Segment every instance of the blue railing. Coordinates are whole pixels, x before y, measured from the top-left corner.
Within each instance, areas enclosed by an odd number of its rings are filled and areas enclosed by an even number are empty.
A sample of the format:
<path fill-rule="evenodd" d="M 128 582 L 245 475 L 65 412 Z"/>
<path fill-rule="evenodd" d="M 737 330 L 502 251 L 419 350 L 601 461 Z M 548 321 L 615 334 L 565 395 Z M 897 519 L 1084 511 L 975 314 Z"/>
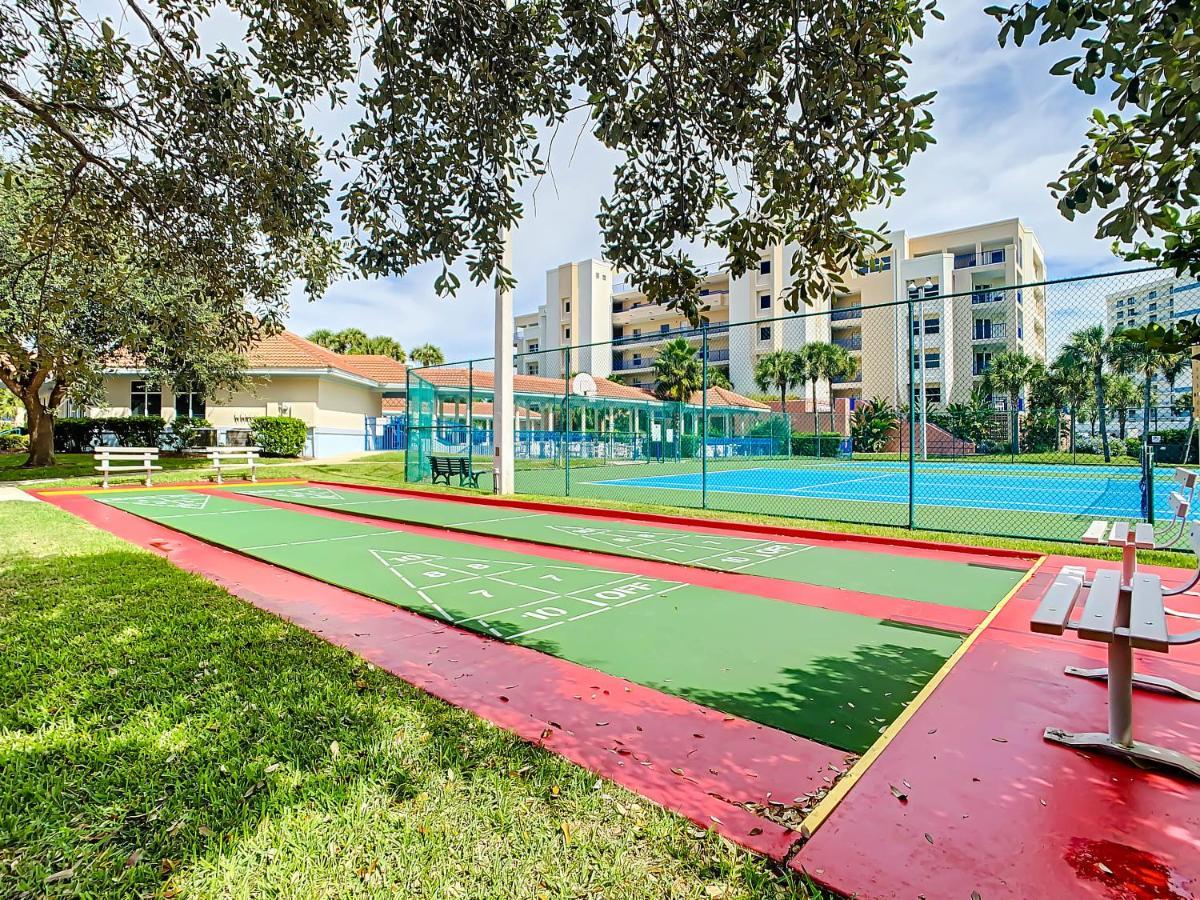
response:
<path fill-rule="evenodd" d="M 953 267 L 957 269 L 1004 263 L 1006 259 L 1006 248 L 983 250 L 978 253 L 972 252 L 955 255 Z"/>
<path fill-rule="evenodd" d="M 972 293 L 972 304 L 980 304 L 997 302 L 1001 302 L 1005 300 L 1006 296 L 1004 291 L 984 291 Z"/>
<path fill-rule="evenodd" d="M 862 339 L 860 334 L 849 338 L 833 338 L 832 343 L 843 348 L 851 350 L 861 350 L 862 346 Z"/>
<path fill-rule="evenodd" d="M 836 321 L 861 318 L 862 313 L 861 308 L 857 306 L 847 308 L 835 309 L 831 312 L 831 320 Z"/>

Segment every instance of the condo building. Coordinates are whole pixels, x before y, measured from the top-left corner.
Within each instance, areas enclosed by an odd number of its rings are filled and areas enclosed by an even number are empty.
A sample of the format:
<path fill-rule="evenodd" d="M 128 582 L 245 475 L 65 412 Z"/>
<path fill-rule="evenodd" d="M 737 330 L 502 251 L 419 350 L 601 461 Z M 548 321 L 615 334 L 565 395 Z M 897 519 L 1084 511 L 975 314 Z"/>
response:
<path fill-rule="evenodd" d="M 763 251 L 756 269 L 734 278 L 717 263 L 706 268 L 700 292 L 707 322 L 708 365 L 725 371 L 736 392 L 756 392 L 753 371 L 760 356 L 781 349 L 795 350 L 812 341 L 830 341 L 847 349 L 859 363 L 857 372 L 833 383 L 833 399 L 883 397 L 902 404 L 910 385 L 931 404 L 943 404 L 969 395 L 999 351 L 1020 348 L 1036 358 L 1046 358 L 1045 293 L 1038 284 L 1046 279 L 1044 256 L 1035 234 L 1017 218 L 927 235 L 911 236 L 902 230 L 886 234 L 886 245 L 862 269 L 844 273 L 845 289 L 831 299 L 805 308 L 801 317 L 790 317 L 783 305 L 793 247 L 782 245 Z M 654 361 L 661 344 L 680 335 L 699 348 L 703 339 L 676 311 L 651 303 L 604 260 L 591 259 L 562 265 L 547 271 L 545 301 L 536 311 L 515 317 L 518 373 L 561 377 L 564 367 L 652 390 Z M 910 296 L 917 301 L 912 371 L 905 364 L 909 351 L 907 304 L 893 302 Z M 820 386 L 818 403 L 830 401 L 830 389 Z"/>

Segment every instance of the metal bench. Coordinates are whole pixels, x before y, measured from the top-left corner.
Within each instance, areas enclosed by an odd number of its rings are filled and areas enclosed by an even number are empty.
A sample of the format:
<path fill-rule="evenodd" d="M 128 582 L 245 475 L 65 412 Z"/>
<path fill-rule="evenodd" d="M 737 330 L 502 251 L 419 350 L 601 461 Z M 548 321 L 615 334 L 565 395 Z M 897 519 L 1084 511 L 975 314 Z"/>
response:
<path fill-rule="evenodd" d="M 93 468 L 101 474 L 103 488 L 107 490 L 111 476 L 120 477 L 126 473 L 140 473 L 147 487 L 152 486 L 152 472 L 161 471 L 162 467 L 155 464 L 159 458 L 159 451 L 157 447 L 123 447 L 101 446 L 94 451 L 94 459 L 98 464 Z"/>
<path fill-rule="evenodd" d="M 1161 686 L 1164 680 L 1133 673 L 1133 648 L 1168 653 L 1171 647 L 1200 641 L 1200 630 L 1173 635 L 1169 633 L 1161 579 L 1153 574 L 1135 574 L 1130 583 L 1124 583 L 1118 570 L 1101 570 L 1095 576 L 1077 621 L 1070 618 L 1084 587 L 1081 568 L 1065 566 L 1031 618 L 1031 630 L 1045 634 L 1059 634 L 1072 629 L 1083 639 L 1107 644 L 1108 665 L 1104 676 L 1108 684 L 1108 732 L 1074 733 L 1051 726 L 1044 731 L 1044 739 L 1076 748 L 1104 751 L 1128 759 L 1154 763 L 1200 779 L 1200 761 L 1176 751 L 1134 740 L 1132 708 L 1134 683 Z M 1067 673 L 1081 674 L 1069 666 Z"/>
<path fill-rule="evenodd" d="M 464 457 L 430 456 L 432 483 L 437 484 L 439 479 L 444 479 L 445 485 L 450 486 L 450 477 L 457 475 L 460 487 L 469 483 L 472 487 L 479 488 L 478 479 L 482 473 L 472 470 L 470 458 Z"/>

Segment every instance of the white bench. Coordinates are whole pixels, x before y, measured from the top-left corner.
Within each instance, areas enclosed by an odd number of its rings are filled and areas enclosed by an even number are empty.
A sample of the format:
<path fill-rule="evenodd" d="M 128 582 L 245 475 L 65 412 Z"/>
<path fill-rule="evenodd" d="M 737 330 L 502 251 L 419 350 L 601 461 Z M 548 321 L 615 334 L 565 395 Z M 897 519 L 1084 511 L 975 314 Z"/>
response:
<path fill-rule="evenodd" d="M 249 478 L 250 482 L 256 482 L 256 466 L 260 451 L 260 447 L 209 447 L 200 451 L 210 462 L 214 470 L 213 476 L 217 484 L 223 484 L 223 471 L 231 467 L 244 468 L 249 467 Z"/>
<path fill-rule="evenodd" d="M 152 472 L 161 471 L 162 467 L 154 464 L 159 460 L 159 448 L 135 447 L 118 447 L 100 446 L 94 452 L 94 460 L 99 464 L 94 467 L 97 472 L 101 473 L 103 488 L 108 489 L 110 477 L 119 477 L 127 473 L 141 473 L 147 487 L 152 486 Z"/>

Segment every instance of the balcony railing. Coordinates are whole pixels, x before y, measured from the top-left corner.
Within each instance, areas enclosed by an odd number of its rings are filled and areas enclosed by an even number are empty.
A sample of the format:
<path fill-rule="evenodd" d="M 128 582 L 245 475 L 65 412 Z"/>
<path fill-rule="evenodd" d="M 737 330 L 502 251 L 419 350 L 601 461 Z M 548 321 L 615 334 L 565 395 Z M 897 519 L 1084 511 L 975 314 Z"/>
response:
<path fill-rule="evenodd" d="M 832 384 L 849 384 L 861 382 L 861 372 L 857 372 L 847 376 L 836 376 L 830 380 Z"/>
<path fill-rule="evenodd" d="M 708 362 L 724 362 L 729 360 L 729 349 L 715 349 L 708 352 Z"/>
<path fill-rule="evenodd" d="M 969 268 L 1004 263 L 1006 259 L 1006 248 L 998 248 L 980 251 L 979 253 L 971 252 L 963 254 L 955 254 L 953 268 L 955 269 Z"/>
<path fill-rule="evenodd" d="M 860 306 L 853 306 L 844 308 L 831 310 L 831 321 L 838 321 L 861 318 L 862 312 Z"/>
<path fill-rule="evenodd" d="M 979 343 L 1004 340 L 1006 337 L 1006 327 L 1004 323 L 992 324 L 991 329 L 977 330 L 973 332 L 973 341 Z"/>
<path fill-rule="evenodd" d="M 861 350 L 862 346 L 862 338 L 860 334 L 849 338 L 833 338 L 831 343 L 848 350 Z"/>
<path fill-rule="evenodd" d="M 1003 302 L 1006 298 L 1006 292 L 1002 291 L 981 291 L 972 293 L 972 304 L 979 304 Z"/>
<path fill-rule="evenodd" d="M 618 359 L 614 359 L 612 363 L 612 369 L 615 371 L 626 371 L 646 368 L 653 365 L 653 361 L 649 359 L 639 360 L 631 360 L 627 361 Z"/>

